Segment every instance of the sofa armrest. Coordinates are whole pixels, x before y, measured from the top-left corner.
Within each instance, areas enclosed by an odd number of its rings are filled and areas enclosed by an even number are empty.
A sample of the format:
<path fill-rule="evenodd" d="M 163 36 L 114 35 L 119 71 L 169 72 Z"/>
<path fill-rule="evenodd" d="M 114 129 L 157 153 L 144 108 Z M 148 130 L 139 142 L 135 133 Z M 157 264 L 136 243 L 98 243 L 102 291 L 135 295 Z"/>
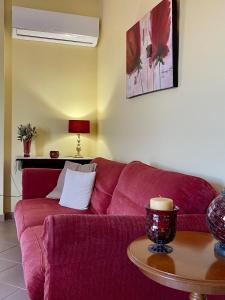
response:
<path fill-rule="evenodd" d="M 80 256 L 90 256 L 90 253 L 95 256 L 98 252 L 102 257 L 102 253 L 107 256 L 109 250 L 111 256 L 112 247 L 116 246 L 117 252 L 125 244 L 127 245 L 139 236 L 145 234 L 145 218 L 141 216 L 136 217 L 130 216 L 118 216 L 96 215 L 52 215 L 54 216 L 49 216 L 45 219 L 44 228 L 44 243 L 47 250 L 47 259 L 49 263 L 56 263 L 61 264 L 74 262 L 81 259 Z"/>
<path fill-rule="evenodd" d="M 62 299 L 66 296 L 69 299 L 77 299 L 81 300 L 92 299 L 134 299 L 134 294 L 138 294 L 135 299 L 146 299 L 146 295 L 157 295 L 158 291 L 158 285 L 143 275 L 129 260 L 127 256 L 127 247 L 133 240 L 142 235 L 145 235 L 145 217 L 102 215 L 59 215 L 55 216 L 48 216 L 45 220 L 43 238 L 45 253 L 45 299 Z M 203 222 L 204 216 L 184 216 L 180 215 L 178 219 L 178 229 L 183 230 L 198 230 L 205 229 Z M 170 293 L 169 289 L 165 291 Z"/>
<path fill-rule="evenodd" d="M 44 197 L 56 186 L 59 175 L 61 171 L 62 170 L 56 169 L 34 168 L 24 168 L 22 174 L 22 198 L 25 199 L 39 198 Z"/>
<path fill-rule="evenodd" d="M 147 287 L 150 281 L 142 275 L 129 260 L 126 253 L 129 243 L 141 235 L 145 234 L 145 217 L 140 217 L 85 215 L 59 215 L 57 216 L 50 216 L 45 219 L 43 236 L 45 253 L 45 299 L 77 299 L 81 300 L 94 299 L 127 299 L 132 296 L 134 289 L 134 281 L 144 290 L 144 283 Z"/>

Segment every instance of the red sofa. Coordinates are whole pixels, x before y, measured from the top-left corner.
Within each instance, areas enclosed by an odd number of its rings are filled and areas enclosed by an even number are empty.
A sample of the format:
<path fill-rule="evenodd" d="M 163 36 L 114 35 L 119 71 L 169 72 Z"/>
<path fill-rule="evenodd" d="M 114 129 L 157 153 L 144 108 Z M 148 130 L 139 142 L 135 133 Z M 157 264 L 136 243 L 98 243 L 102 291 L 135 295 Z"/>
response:
<path fill-rule="evenodd" d="M 80 211 L 60 206 L 56 200 L 44 198 L 56 184 L 60 170 L 46 169 L 23 169 L 23 199 L 16 204 L 15 217 L 19 241 L 21 246 L 25 283 L 32 300 L 124 300 L 164 300 L 166 294 L 166 299 L 188 299 L 188 294 L 161 286 L 145 277 L 129 260 L 126 253 L 129 243 L 141 235 L 145 235 L 145 211 L 144 207 L 150 198 L 159 195 L 172 198 L 180 208 L 178 219 L 178 230 L 186 230 L 207 231 L 205 219 L 205 213 L 208 205 L 216 195 L 215 190 L 203 179 L 174 172 L 162 170 L 149 166 L 137 161 L 125 164 L 96 157 L 97 168 L 96 179 L 89 210 Z M 208 299 L 225 299 L 225 297 L 211 296 Z"/>

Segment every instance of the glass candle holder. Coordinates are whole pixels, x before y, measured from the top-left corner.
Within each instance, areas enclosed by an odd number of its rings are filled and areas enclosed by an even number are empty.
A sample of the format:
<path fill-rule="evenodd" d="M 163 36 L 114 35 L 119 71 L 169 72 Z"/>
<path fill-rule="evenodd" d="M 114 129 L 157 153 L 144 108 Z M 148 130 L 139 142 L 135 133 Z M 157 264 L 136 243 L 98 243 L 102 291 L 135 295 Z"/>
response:
<path fill-rule="evenodd" d="M 170 253 L 173 251 L 172 247 L 167 245 L 169 243 L 173 240 L 176 234 L 176 227 L 177 213 L 180 209 L 176 206 L 171 210 L 157 210 L 151 209 L 148 204 L 146 207 L 147 216 L 146 214 L 146 230 L 147 236 L 150 240 L 154 242 L 155 244 L 148 246 L 148 250 L 153 253 Z"/>
<path fill-rule="evenodd" d="M 49 154 L 51 158 L 55 158 L 55 159 L 59 157 L 59 151 L 53 150 L 49 152 Z"/>

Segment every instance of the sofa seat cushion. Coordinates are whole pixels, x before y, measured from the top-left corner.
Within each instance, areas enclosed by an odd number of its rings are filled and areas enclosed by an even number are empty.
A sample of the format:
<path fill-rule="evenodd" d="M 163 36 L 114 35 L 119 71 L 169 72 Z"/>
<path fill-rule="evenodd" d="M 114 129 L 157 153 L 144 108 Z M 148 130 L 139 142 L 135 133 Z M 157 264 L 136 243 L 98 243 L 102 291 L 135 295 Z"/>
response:
<path fill-rule="evenodd" d="M 24 278 L 26 287 L 32 300 L 37 300 L 44 299 L 44 289 L 45 273 L 44 252 L 42 240 L 43 226 L 36 226 L 27 228 L 21 235 L 20 243 L 22 255 L 22 259 L 24 274 Z"/>
<path fill-rule="evenodd" d="M 145 206 L 149 201 L 150 198 L 159 196 L 166 197 L 173 199 L 175 204 L 180 208 L 179 213 L 185 214 L 189 214 L 193 213 L 198 214 L 204 214 L 209 204 L 216 195 L 216 192 L 208 182 L 200 178 L 175 172 L 168 171 L 152 167 L 137 161 L 128 164 L 123 170 L 120 177 L 117 185 L 113 194 L 112 200 L 107 212 L 111 215 L 146 215 Z"/>
<path fill-rule="evenodd" d="M 95 158 L 92 162 L 97 164 L 96 173 L 96 178 L 94 187 L 91 198 L 91 206 L 92 210 L 94 210 L 96 214 L 106 214 L 107 210 L 112 198 L 113 192 L 118 182 L 119 177 L 122 171 L 126 164 L 101 158 Z"/>
<path fill-rule="evenodd" d="M 69 214 L 94 214 L 90 209 L 84 210 L 80 210 L 68 208 L 59 205 L 58 201 L 53 199 L 41 198 L 36 199 L 25 199 L 18 202 L 16 206 L 14 214 L 16 223 L 17 233 L 19 240 L 22 233 L 27 227 L 41 225 L 43 224 L 45 219 L 48 215 Z"/>

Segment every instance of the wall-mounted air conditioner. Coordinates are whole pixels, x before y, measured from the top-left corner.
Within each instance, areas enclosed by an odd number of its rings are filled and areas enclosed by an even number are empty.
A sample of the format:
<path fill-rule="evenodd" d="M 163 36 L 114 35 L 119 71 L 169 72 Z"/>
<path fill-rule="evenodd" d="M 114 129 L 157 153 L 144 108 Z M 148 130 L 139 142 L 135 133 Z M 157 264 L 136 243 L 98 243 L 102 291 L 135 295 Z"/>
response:
<path fill-rule="evenodd" d="M 14 38 L 30 40 L 35 40 L 48 42 L 61 43 L 85 46 L 95 47 L 97 44 L 99 33 L 99 18 L 83 16 L 65 13 L 61 13 L 43 10 L 33 9 L 15 6 L 12 7 L 12 34 Z"/>

